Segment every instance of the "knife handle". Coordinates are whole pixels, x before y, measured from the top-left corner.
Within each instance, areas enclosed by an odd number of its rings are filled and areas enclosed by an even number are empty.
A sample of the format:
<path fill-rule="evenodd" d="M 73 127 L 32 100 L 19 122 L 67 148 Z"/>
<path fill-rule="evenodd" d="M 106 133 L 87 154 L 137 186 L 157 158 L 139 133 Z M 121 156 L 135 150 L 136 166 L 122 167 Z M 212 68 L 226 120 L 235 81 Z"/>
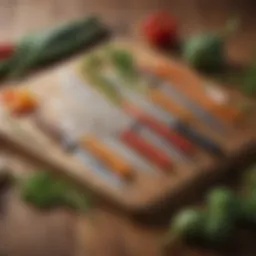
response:
<path fill-rule="evenodd" d="M 182 122 L 178 122 L 171 128 L 173 128 L 179 133 L 190 140 L 192 142 L 196 144 L 207 151 L 211 154 L 218 157 L 223 157 L 224 155 L 224 153 L 220 146 L 209 138 L 199 133 L 189 126 L 188 126 Z"/>
<path fill-rule="evenodd" d="M 130 147 L 148 160 L 155 163 L 157 166 L 166 171 L 170 170 L 173 166 L 172 162 L 168 156 L 163 152 L 155 148 L 154 147 L 154 146 L 147 142 L 140 136 L 134 132 L 132 131 L 125 131 L 121 136 L 121 140 Z"/>
<path fill-rule="evenodd" d="M 160 65 L 155 69 L 150 69 L 153 73 L 165 79 L 172 80 L 172 85 L 183 94 L 194 101 L 198 102 L 201 106 L 211 113 L 217 118 L 225 122 L 235 123 L 242 119 L 242 113 L 234 107 L 226 105 L 218 106 L 214 100 L 209 97 L 209 96 L 205 94 L 204 89 L 204 83 L 205 83 L 203 79 L 192 72 L 187 67 L 181 66 L 176 63 L 170 63 L 168 64 L 164 64 Z"/>
<path fill-rule="evenodd" d="M 130 104 L 126 104 L 124 110 L 129 114 L 137 120 L 143 124 L 147 126 L 169 142 L 174 145 L 185 154 L 191 155 L 195 152 L 195 148 L 192 143 L 191 143 L 186 139 L 181 136 L 170 129 L 165 125 L 160 122 L 153 117 L 144 113 L 140 110 Z"/>
<path fill-rule="evenodd" d="M 86 137 L 81 140 L 83 147 L 84 147 L 95 156 L 104 163 L 117 174 L 122 177 L 129 178 L 131 177 L 133 173 L 133 169 L 117 152 L 113 152 L 100 140 L 94 136 Z"/>
<path fill-rule="evenodd" d="M 183 107 L 173 101 L 170 100 L 170 98 L 157 88 L 151 88 L 148 94 L 149 99 L 156 104 L 167 111 L 168 112 L 175 116 L 180 117 L 183 119 L 187 119 L 186 120 L 183 121 L 188 121 L 190 120 L 187 120 L 192 118 L 190 111 Z"/>

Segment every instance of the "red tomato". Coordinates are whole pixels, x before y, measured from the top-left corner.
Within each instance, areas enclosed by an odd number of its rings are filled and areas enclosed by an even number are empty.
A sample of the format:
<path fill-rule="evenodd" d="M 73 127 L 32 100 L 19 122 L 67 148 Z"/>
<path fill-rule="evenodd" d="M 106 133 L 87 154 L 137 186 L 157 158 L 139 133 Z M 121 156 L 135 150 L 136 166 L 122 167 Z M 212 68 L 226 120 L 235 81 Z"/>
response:
<path fill-rule="evenodd" d="M 8 44 L 0 44 L 0 59 L 5 59 L 11 57 L 11 54 L 12 56 L 14 52 L 16 47 L 14 46 L 16 45 Z"/>
<path fill-rule="evenodd" d="M 177 27 L 177 23 L 175 19 L 171 17 L 168 13 L 164 12 L 157 12 L 149 17 L 144 23 L 142 28 L 144 36 L 148 41 L 151 44 L 158 47 L 175 46 L 176 46 L 177 42 L 178 42 Z"/>

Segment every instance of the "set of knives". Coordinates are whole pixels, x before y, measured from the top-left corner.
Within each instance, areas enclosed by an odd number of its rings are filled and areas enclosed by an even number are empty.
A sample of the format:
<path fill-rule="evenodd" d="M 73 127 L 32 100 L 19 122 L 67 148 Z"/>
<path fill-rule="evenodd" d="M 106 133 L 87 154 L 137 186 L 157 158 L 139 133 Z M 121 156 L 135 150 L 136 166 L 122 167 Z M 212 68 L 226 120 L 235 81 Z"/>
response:
<path fill-rule="evenodd" d="M 81 113 L 80 119 L 67 114 L 70 123 L 81 130 L 74 136 L 72 132 L 59 127 L 58 132 L 62 136 L 58 136 L 58 141 L 64 149 L 68 151 L 78 158 L 93 172 L 110 182 L 121 185 L 124 181 L 133 179 L 137 172 L 143 171 L 150 174 L 159 173 L 169 173 L 175 170 L 175 166 L 181 163 L 190 164 L 193 160 L 193 156 L 200 150 L 216 158 L 224 157 L 225 153 L 221 145 L 207 134 L 207 129 L 224 137 L 240 114 L 236 109 L 230 106 L 218 106 L 212 99 L 199 89 L 189 89 L 170 80 L 173 70 L 168 71 L 168 67 L 163 67 L 161 71 L 145 67 L 139 67 L 138 72 L 143 85 L 142 89 L 137 86 L 127 86 L 123 80 L 110 70 L 102 71 L 99 76 L 90 76 L 84 69 L 73 70 L 62 79 L 64 90 L 69 101 L 74 102 Z M 205 128 L 205 132 L 199 131 L 194 128 L 193 123 L 199 123 Z M 48 129 L 49 135 L 54 134 Z M 42 123 L 38 126 L 43 127 Z"/>

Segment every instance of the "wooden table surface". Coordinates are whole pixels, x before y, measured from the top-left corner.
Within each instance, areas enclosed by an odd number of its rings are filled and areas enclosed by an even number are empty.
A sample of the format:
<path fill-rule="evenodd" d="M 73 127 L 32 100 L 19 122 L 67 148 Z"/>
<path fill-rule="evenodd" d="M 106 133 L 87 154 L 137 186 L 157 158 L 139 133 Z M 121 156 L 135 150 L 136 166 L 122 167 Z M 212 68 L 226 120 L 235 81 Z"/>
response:
<path fill-rule="evenodd" d="M 117 255 L 148 256 L 160 255 L 158 244 L 163 233 L 162 228 L 151 228 L 136 224 L 127 218 L 103 207 L 94 209 L 85 216 L 78 216 L 73 213 L 60 210 L 44 213 L 38 212 L 24 205 L 19 199 L 15 191 L 11 191 L 1 196 L 2 200 L 0 216 L 0 255 L 7 256 L 78 256 L 86 255 L 113 256 Z M 133 0 L 129 1 L 117 0 L 101 0 L 93 1 L 75 0 L 71 1 L 55 0 L 0 0 L 0 41 L 16 40 L 28 32 L 35 31 L 93 13 L 100 15 L 109 24 L 117 29 L 127 27 L 127 33 L 131 32 L 130 26 L 135 24 L 149 12 L 161 8 L 168 9 L 180 22 L 183 36 L 209 28 L 222 27 L 226 19 L 235 14 L 241 18 L 241 28 L 238 34 L 231 39 L 228 45 L 229 56 L 234 60 L 240 62 L 247 62 L 250 58 L 253 47 L 256 41 L 256 2 L 252 0 L 217 0 L 213 1 L 199 0 Z"/>

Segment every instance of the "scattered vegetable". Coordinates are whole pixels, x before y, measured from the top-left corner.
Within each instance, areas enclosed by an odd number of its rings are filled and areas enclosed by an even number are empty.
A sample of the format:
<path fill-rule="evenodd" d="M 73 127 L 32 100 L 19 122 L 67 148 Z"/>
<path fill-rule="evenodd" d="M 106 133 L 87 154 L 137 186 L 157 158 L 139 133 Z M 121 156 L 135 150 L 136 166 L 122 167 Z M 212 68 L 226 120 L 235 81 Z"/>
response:
<path fill-rule="evenodd" d="M 188 209 L 183 211 L 174 218 L 171 227 L 172 234 L 176 237 L 180 238 L 184 238 L 187 240 L 192 240 L 196 237 L 202 237 L 203 235 L 203 230 L 205 223 L 205 215 L 202 213 L 193 209 Z"/>
<path fill-rule="evenodd" d="M 205 71 L 212 70 L 219 70 L 223 69 L 226 60 L 224 52 L 224 43 L 221 37 L 217 35 L 213 34 L 203 34 L 192 38 L 185 43 L 183 55 L 184 59 L 193 67 L 197 69 Z"/>
<path fill-rule="evenodd" d="M 36 110 L 38 106 L 38 103 L 33 94 L 28 90 L 23 90 L 25 89 L 20 90 L 14 89 L 5 89 L 2 93 L 1 98 L 4 104 L 10 112 L 17 115 L 21 115 L 28 114 Z"/>
<path fill-rule="evenodd" d="M 14 54 L 16 47 L 15 45 L 11 44 L 1 44 L 0 47 L 0 60 L 2 60 L 10 57 Z"/>
<path fill-rule="evenodd" d="M 136 70 L 134 58 L 133 58 L 132 54 L 125 50 L 113 49 L 115 50 L 111 50 L 109 54 L 111 60 L 115 68 L 120 75 L 121 77 L 126 79 L 130 82 L 134 82 L 138 75 Z"/>
<path fill-rule="evenodd" d="M 253 226 L 254 228 L 256 225 L 256 166 L 254 166 L 248 170 L 245 174 L 245 177 L 243 185 L 243 190 L 245 190 L 245 195 L 248 197 L 243 200 L 241 200 L 241 205 L 240 203 L 241 209 L 241 214 L 240 218 L 241 222 L 245 222 L 245 223 Z"/>
<path fill-rule="evenodd" d="M 193 37 L 186 41 L 183 47 L 183 56 L 186 61 L 193 67 L 199 70 L 204 71 L 218 71 L 223 70 L 227 63 L 226 59 L 225 50 L 225 40 L 238 26 L 237 20 L 230 20 L 227 24 L 225 30 L 220 32 L 214 33 L 203 33 Z"/>
<path fill-rule="evenodd" d="M 151 45 L 162 48 L 163 47 L 176 47 L 179 40 L 178 39 L 178 31 L 177 24 L 176 20 L 167 13 L 162 11 L 161 11 L 152 15 L 146 19 L 142 26 L 142 31 L 143 35 L 145 38 Z"/>
<path fill-rule="evenodd" d="M 103 65 L 102 60 L 98 57 L 94 55 L 85 61 L 82 67 L 82 74 L 86 73 L 87 76 L 92 85 L 105 95 L 115 104 L 119 105 L 121 104 L 123 99 L 121 94 L 120 93 L 110 81 L 101 74 L 100 69 Z"/>
<path fill-rule="evenodd" d="M 250 227 L 255 227 L 256 221 L 256 170 L 254 166 L 246 175 L 244 186 L 245 189 L 249 190 L 244 197 L 238 197 L 230 190 L 226 188 L 216 188 L 209 193 L 207 199 L 207 208 L 204 213 L 200 209 L 196 210 L 186 209 L 177 214 L 172 221 L 170 231 L 167 235 L 166 243 L 176 243 L 177 241 L 196 242 L 203 242 L 204 245 L 215 246 L 223 245 L 232 235 L 237 223 L 249 224 Z"/>
<path fill-rule="evenodd" d="M 97 18 L 91 17 L 58 28 L 32 35 L 27 36 L 21 40 L 14 52 L 13 56 L 0 63 L 0 77 L 3 78 L 7 76 L 13 78 L 17 78 L 23 76 L 33 69 L 43 65 L 47 65 L 60 59 L 67 57 L 105 37 L 108 33 L 107 28 L 101 24 Z"/>
<path fill-rule="evenodd" d="M 238 206 L 238 202 L 233 193 L 229 189 L 223 188 L 217 188 L 210 193 L 208 199 L 208 213 L 207 220 L 205 228 L 205 234 L 208 240 L 214 244 L 218 244 L 225 243 L 230 236 L 232 231 L 234 227 L 234 224 L 237 219 L 239 207 Z"/>
<path fill-rule="evenodd" d="M 255 96 L 256 94 L 256 60 L 251 66 L 245 75 L 243 83 L 241 87 L 242 92 L 243 92 L 248 95 L 253 96 Z"/>
<path fill-rule="evenodd" d="M 90 205 L 89 199 L 83 194 L 69 184 L 64 181 L 56 179 L 51 175 L 45 172 L 38 172 L 31 177 L 27 180 L 21 185 L 21 195 L 24 200 L 32 204 L 36 207 L 43 209 L 47 209 L 60 206 L 70 207 L 70 208 L 83 211 L 87 210 Z"/>
<path fill-rule="evenodd" d="M 249 197 L 242 201 L 241 221 L 242 221 L 250 225 L 251 226 L 256 227 L 256 190 L 254 187 L 254 189 Z"/>
<path fill-rule="evenodd" d="M 245 172 L 244 182 L 243 187 L 244 185 L 244 189 L 248 191 L 248 193 L 250 193 L 254 190 L 256 189 L 256 166 L 252 166 L 254 167 L 248 168 L 250 169 Z"/>

